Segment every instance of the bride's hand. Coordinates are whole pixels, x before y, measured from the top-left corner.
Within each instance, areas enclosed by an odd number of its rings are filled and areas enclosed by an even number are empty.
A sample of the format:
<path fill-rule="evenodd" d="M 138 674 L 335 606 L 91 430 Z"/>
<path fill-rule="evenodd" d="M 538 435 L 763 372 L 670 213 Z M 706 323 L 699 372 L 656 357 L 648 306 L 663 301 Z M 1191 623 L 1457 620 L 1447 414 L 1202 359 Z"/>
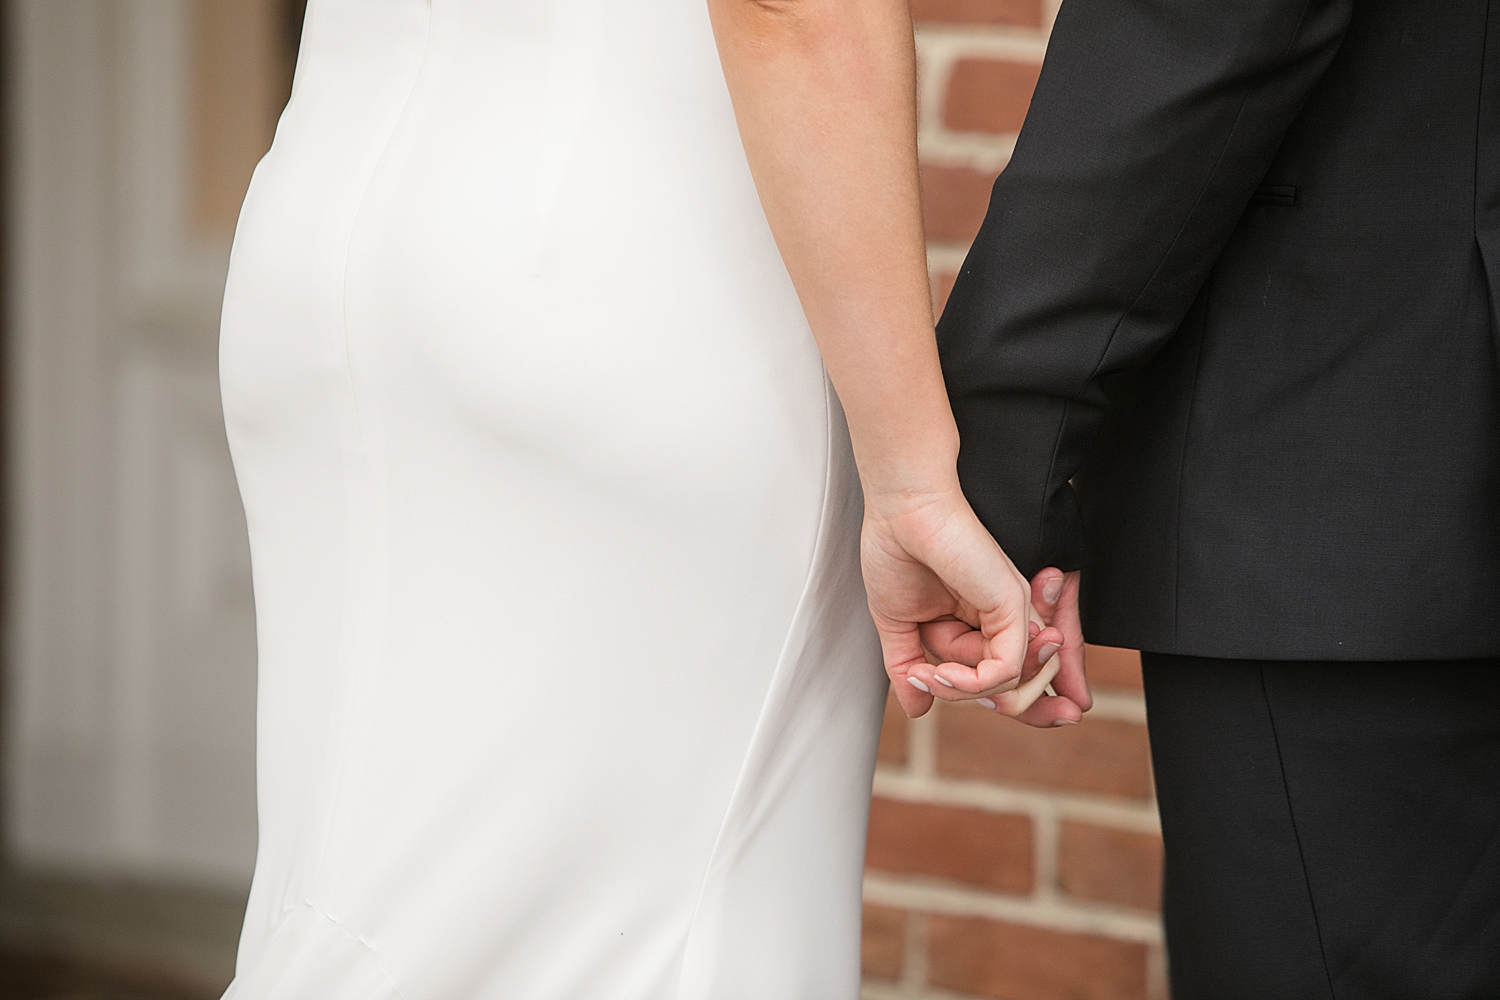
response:
<path fill-rule="evenodd" d="M 1038 663 L 1064 643 L 1061 631 L 1046 626 L 1031 604 L 1031 587 L 979 521 L 955 484 L 950 488 L 915 494 L 908 492 L 887 495 L 867 490 L 861 545 L 863 571 L 872 614 L 881 640 L 885 666 L 900 704 L 910 717 L 922 716 L 931 706 L 935 695 L 948 700 L 985 700 L 1004 715 L 1021 715 L 1036 701 L 1056 670 L 1056 663 Z M 976 667 L 953 661 L 935 665 L 928 663 L 921 626 L 945 618 L 958 620 Z"/>
<path fill-rule="evenodd" d="M 1031 580 L 1031 606 L 1047 625 L 1054 626 L 1064 635 L 1061 648 L 1051 641 L 1037 649 L 1037 638 L 1029 650 L 1023 674 L 1023 688 L 1049 662 L 1054 664 L 1046 694 L 1036 699 L 1031 706 L 1015 716 L 1021 722 L 1041 728 L 1077 723 L 1092 706 L 1092 696 L 1086 678 L 1083 640 L 1078 610 L 1079 572 L 1065 573 L 1055 568 L 1046 568 Z M 963 622 L 949 619 L 926 623 L 920 628 L 924 646 L 937 657 L 962 663 L 976 663 L 983 655 L 982 635 Z M 1003 714 L 1013 714 L 996 705 Z"/>

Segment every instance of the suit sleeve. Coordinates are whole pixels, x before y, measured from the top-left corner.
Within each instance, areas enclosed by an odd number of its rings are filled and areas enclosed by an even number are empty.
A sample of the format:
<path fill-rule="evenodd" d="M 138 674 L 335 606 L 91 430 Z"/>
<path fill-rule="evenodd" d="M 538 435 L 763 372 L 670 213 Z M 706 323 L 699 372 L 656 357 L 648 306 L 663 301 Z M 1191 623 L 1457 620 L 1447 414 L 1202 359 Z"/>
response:
<path fill-rule="evenodd" d="M 1033 101 L 1010 163 L 996 183 L 986 218 L 961 271 L 937 329 L 943 366 L 961 436 L 960 480 L 977 513 L 1027 577 L 1046 566 L 1078 569 L 1087 558 L 1081 511 L 1070 484 L 1107 415 L 1106 378 L 1143 365 L 1176 331 L 1272 160 L 1287 129 L 1337 51 L 1349 22 L 1352 0 L 1066 0 L 1060 9 Z"/>

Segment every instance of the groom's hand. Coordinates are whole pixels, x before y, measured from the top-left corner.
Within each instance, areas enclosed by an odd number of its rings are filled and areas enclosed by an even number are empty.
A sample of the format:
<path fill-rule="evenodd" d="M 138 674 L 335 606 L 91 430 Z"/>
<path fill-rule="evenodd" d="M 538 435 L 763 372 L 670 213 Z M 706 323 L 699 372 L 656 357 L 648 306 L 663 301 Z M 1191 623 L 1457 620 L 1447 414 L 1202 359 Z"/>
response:
<path fill-rule="evenodd" d="M 1082 632 L 1078 610 L 1079 573 L 1065 574 L 1053 567 L 1042 571 L 1031 581 L 1030 592 L 1033 609 L 1048 628 L 1040 636 L 1035 623 L 1020 683 L 1026 682 L 1049 665 L 1057 672 L 1051 679 L 1052 695 L 1043 695 L 1019 714 L 1004 711 L 992 698 L 978 702 L 983 707 L 993 707 L 1028 724 L 1043 728 L 1076 723 L 1093 704 L 1084 669 Z M 962 663 L 974 663 L 981 650 L 981 636 L 961 620 L 927 622 L 922 628 L 923 643 L 935 658 Z"/>
<path fill-rule="evenodd" d="M 1063 641 L 1057 655 L 1060 667 L 1051 685 L 1058 698 L 1067 701 L 1079 711 L 1076 716 L 1070 711 L 1047 712 L 1038 710 L 1038 721 L 1031 724 L 1058 725 L 1057 719 L 1075 722 L 1092 707 L 1092 697 L 1085 672 L 1084 645 L 1079 608 L 1080 573 L 1076 571 L 1065 573 L 1053 567 L 1039 572 L 1032 580 L 1032 605 L 1046 624 L 1062 632 Z"/>

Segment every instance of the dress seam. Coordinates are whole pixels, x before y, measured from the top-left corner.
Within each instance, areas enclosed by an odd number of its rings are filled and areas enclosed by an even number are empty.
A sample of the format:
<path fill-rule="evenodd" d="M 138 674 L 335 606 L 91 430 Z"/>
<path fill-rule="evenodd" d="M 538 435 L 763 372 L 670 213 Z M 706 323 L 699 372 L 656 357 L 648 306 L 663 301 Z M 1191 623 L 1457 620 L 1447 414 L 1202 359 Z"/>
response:
<path fill-rule="evenodd" d="M 380 971 L 393 992 L 403 1000 L 410 1000 L 399 987 L 381 961 L 373 944 L 362 934 L 356 934 L 343 926 L 339 920 L 320 909 L 310 899 L 303 901 L 300 905 L 306 908 L 332 925 L 340 932 L 362 947 Z"/>
<path fill-rule="evenodd" d="M 239 968 L 224 997 L 228 1000 L 238 1000 L 236 993 L 245 976 L 264 962 L 266 950 L 291 928 L 290 917 L 299 910 L 305 909 L 333 925 L 336 929 L 362 947 L 379 970 L 393 993 L 402 1000 L 411 1000 L 400 988 L 379 958 L 376 947 L 362 934 L 355 934 L 343 926 L 340 921 L 318 908 L 311 899 L 305 899 L 280 909 L 270 932 L 246 968 Z"/>
<path fill-rule="evenodd" d="M 339 332 L 342 343 L 347 389 L 353 413 L 356 446 L 363 442 L 364 422 L 361 417 L 359 397 L 355 382 L 348 324 L 348 277 L 354 239 L 374 179 L 390 150 L 392 140 L 408 110 L 410 102 L 427 60 L 431 36 L 431 5 L 424 29 L 422 46 L 409 83 L 391 120 L 389 127 L 371 158 L 369 170 L 355 200 L 343 251 L 339 274 Z M 315 886 L 321 877 L 331 834 L 333 810 L 330 806 L 328 818 L 320 835 L 316 861 L 312 876 Z M 330 783 L 331 802 L 337 802 L 339 788 L 344 770 L 344 753 L 334 754 L 334 768 Z M 350 735 L 346 725 L 340 735 L 340 751 L 346 746 Z M 344 474 L 348 474 L 348 455 L 340 454 L 346 468 Z M 340 636 L 340 651 L 342 655 L 347 636 Z M 314 906 L 309 899 L 303 905 Z"/>
<path fill-rule="evenodd" d="M 787 666 L 787 654 L 810 598 L 828 533 L 826 529 L 834 471 L 834 436 L 831 397 L 833 390 L 825 368 L 822 373 L 825 456 L 824 463 L 824 479 L 815 534 L 802 589 L 788 624 L 766 695 L 746 746 L 745 755 L 719 824 L 698 888 L 684 941 L 684 963 L 687 958 L 711 879 L 717 869 L 721 848 L 732 818 L 740 803 L 740 793 L 747 780 L 747 773 L 753 764 L 757 739 L 772 708 L 778 680 Z M 676 999 L 683 1000 L 681 973 L 688 970 L 680 968 Z"/>

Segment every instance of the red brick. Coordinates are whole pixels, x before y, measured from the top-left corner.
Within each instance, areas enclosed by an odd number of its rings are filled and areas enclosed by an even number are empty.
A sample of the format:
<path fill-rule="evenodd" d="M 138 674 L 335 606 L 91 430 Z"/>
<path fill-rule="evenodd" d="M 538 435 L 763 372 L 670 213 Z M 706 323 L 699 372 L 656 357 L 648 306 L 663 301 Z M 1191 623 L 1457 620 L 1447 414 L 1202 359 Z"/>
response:
<path fill-rule="evenodd" d="M 900 765 L 907 761 L 908 728 L 909 722 L 893 693 L 888 692 L 878 747 L 877 758 L 879 762 Z"/>
<path fill-rule="evenodd" d="M 910 6 L 914 20 L 918 22 L 961 24 L 984 24 L 1040 27 L 1042 23 L 1042 6 L 1040 0 L 912 0 Z"/>
<path fill-rule="evenodd" d="M 1091 686 L 1139 691 L 1143 689 L 1139 653 L 1134 650 L 1088 645 L 1085 652 L 1087 673 Z"/>
<path fill-rule="evenodd" d="M 934 311 L 935 315 L 940 316 L 950 295 L 958 274 L 950 271 L 943 271 L 931 276 Z"/>
<path fill-rule="evenodd" d="M 981 59 L 965 59 L 955 65 L 948 85 L 943 114 L 944 123 L 954 130 L 1005 134 L 1019 132 L 1041 69 L 1036 63 Z"/>
<path fill-rule="evenodd" d="M 863 908 L 863 918 L 861 944 L 861 964 L 863 976 L 894 981 L 901 977 L 905 945 L 906 912 L 900 909 L 866 904 Z"/>
<path fill-rule="evenodd" d="M 1159 909 L 1162 871 L 1162 844 L 1158 835 L 1116 829 L 1066 820 L 1060 827 L 1058 853 L 1060 886 L 1065 893 L 1074 897 L 1152 910 Z"/>
<path fill-rule="evenodd" d="M 922 165 L 921 173 L 924 226 L 929 241 L 968 243 L 972 241 L 985 217 L 992 187 L 999 172 L 977 171 L 969 168 Z"/>
<path fill-rule="evenodd" d="M 929 918 L 929 983 L 974 996 L 1016 1000 L 1145 1000 L 1147 985 L 1147 945 L 1097 936 L 1059 932 L 1012 923 L 935 915 Z"/>
<path fill-rule="evenodd" d="M 1145 726 L 1119 720 L 1087 717 L 1080 724 L 1052 729 L 1036 729 L 967 705 L 951 706 L 939 702 L 937 767 L 941 775 L 1099 793 L 1132 798 L 1147 798 L 1151 792 L 1150 760 Z"/>
<path fill-rule="evenodd" d="M 876 797 L 872 800 L 866 859 L 867 868 L 887 872 L 943 878 L 1012 893 L 1029 893 L 1033 886 L 1033 824 L 1029 817 L 923 803 L 906 802 Z"/>

